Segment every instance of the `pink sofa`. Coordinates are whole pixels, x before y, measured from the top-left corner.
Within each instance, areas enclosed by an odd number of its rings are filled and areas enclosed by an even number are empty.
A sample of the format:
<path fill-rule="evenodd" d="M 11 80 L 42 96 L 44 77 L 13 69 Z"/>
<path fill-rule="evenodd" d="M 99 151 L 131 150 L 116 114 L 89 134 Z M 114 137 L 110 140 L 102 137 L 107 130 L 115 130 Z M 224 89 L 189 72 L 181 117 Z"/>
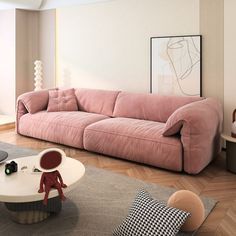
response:
<path fill-rule="evenodd" d="M 16 129 L 19 134 L 66 145 L 90 151 L 138 162 L 175 171 L 184 171 L 191 174 L 196 174 L 209 164 L 220 150 L 220 136 L 222 121 L 222 109 L 220 104 L 216 100 L 211 98 L 187 97 L 162 96 L 151 94 L 141 94 L 124 92 L 86 89 L 75 89 L 75 93 L 78 103 L 79 111 L 69 112 L 46 112 L 49 97 L 48 90 L 27 93 L 20 96 L 17 102 L 17 116 Z"/>

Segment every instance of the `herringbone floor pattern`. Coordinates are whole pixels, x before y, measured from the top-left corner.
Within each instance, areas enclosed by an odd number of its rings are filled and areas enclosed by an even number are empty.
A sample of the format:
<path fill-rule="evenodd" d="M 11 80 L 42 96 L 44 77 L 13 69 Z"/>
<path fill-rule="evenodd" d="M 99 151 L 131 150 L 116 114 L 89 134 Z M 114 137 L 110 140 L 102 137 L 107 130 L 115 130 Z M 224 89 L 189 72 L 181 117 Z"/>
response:
<path fill-rule="evenodd" d="M 80 160 L 82 163 L 113 171 L 125 175 L 143 180 L 148 182 L 157 183 L 166 186 L 174 187 L 178 189 L 188 189 L 198 194 L 211 197 L 219 201 L 213 211 L 201 227 L 197 235 L 202 236 L 229 236 L 236 236 L 236 175 L 226 171 L 225 164 L 225 153 L 223 153 L 217 157 L 215 161 L 199 174 L 195 176 L 191 176 L 186 174 L 173 172 L 134 163 L 113 158 L 59 145 L 47 142 L 21 136 L 15 133 L 14 129 L 7 130 L 0 130 L 0 141 L 9 143 L 29 148 L 38 149 L 38 150 L 50 147 L 59 147 L 63 149 L 67 155 Z"/>

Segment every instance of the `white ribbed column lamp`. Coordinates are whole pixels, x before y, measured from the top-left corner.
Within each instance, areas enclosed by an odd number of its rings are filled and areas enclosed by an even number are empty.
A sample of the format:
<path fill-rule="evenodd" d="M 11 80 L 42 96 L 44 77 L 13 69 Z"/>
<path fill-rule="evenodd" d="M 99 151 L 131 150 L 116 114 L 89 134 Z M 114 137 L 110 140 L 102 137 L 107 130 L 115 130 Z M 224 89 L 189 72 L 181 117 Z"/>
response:
<path fill-rule="evenodd" d="M 34 68 L 35 72 L 34 75 L 35 75 L 34 79 L 35 83 L 34 84 L 35 88 L 34 91 L 37 91 L 42 90 L 42 79 L 43 81 L 42 74 L 42 62 L 40 60 L 36 60 L 34 63 L 35 67 Z"/>

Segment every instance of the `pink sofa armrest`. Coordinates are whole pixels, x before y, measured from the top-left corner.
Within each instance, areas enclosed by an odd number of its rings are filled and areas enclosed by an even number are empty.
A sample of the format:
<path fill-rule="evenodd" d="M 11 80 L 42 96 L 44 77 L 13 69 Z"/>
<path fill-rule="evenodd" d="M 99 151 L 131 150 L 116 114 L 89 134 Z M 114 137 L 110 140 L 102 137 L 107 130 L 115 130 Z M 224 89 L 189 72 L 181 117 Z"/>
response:
<path fill-rule="evenodd" d="M 36 91 L 25 93 L 19 96 L 17 100 L 16 113 L 16 130 L 18 134 L 19 132 L 18 127 L 20 118 L 24 115 L 24 114 L 29 113 L 33 114 L 42 110 L 45 110 L 47 107 L 49 97 L 48 92 L 48 90 L 39 90 L 41 91 Z"/>
<path fill-rule="evenodd" d="M 171 115 L 167 121 L 165 128 L 163 132 L 163 136 L 170 136 L 176 134 L 180 132 L 181 137 L 181 141 L 183 145 L 184 153 L 183 161 L 184 165 L 184 169 L 187 173 L 194 174 L 198 173 L 211 162 L 211 161 L 219 152 L 221 148 L 220 135 L 222 129 L 223 113 L 221 104 L 215 99 L 211 98 L 208 98 L 201 101 L 194 102 L 190 104 L 184 106 L 178 109 Z"/>

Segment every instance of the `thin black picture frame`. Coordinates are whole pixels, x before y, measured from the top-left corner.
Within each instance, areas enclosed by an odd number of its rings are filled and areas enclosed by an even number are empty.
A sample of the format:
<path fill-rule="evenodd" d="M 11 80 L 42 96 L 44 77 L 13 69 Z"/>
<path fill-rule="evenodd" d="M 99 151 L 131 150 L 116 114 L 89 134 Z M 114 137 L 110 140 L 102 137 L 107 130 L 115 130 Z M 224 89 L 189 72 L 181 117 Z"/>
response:
<path fill-rule="evenodd" d="M 153 57 L 152 52 L 153 47 L 152 45 L 153 39 L 162 38 L 170 38 L 187 37 L 199 37 L 200 41 L 200 97 L 202 97 L 202 35 L 173 35 L 169 36 L 162 36 L 150 37 L 150 93 L 153 93 L 153 76 L 152 59 Z"/>

